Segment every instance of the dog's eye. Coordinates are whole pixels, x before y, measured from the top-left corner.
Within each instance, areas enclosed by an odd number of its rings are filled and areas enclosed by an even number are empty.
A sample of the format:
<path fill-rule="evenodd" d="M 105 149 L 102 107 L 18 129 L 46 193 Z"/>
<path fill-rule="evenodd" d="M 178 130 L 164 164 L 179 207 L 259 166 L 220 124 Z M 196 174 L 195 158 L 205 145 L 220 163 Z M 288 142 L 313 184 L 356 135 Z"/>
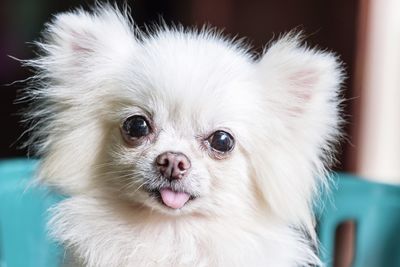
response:
<path fill-rule="evenodd" d="M 143 116 L 135 115 L 130 117 L 125 120 L 122 127 L 125 134 L 132 138 L 140 138 L 146 136 L 150 133 L 150 128 L 147 121 Z"/>
<path fill-rule="evenodd" d="M 232 136 L 228 133 L 220 130 L 215 132 L 209 137 L 209 143 L 211 147 L 215 150 L 219 152 L 228 152 L 232 150 L 234 145 L 234 140 Z"/>

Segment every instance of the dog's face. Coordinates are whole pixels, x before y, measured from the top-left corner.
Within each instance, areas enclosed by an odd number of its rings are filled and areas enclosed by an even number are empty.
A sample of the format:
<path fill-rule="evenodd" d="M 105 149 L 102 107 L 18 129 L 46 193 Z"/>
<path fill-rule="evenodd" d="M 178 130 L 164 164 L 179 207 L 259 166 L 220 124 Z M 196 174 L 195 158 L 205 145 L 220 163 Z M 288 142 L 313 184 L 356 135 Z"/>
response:
<path fill-rule="evenodd" d="M 329 143 L 337 134 L 337 91 L 342 78 L 338 63 L 332 55 L 301 47 L 297 36 L 289 35 L 274 43 L 259 60 L 255 60 L 241 45 L 224 39 L 212 32 L 185 32 L 181 30 L 161 30 L 153 35 L 139 37 L 123 14 L 107 6 L 94 14 L 79 12 L 58 15 L 48 29 L 45 42 L 40 45 L 44 52 L 43 56 L 28 63 L 39 69 L 39 76 L 47 87 L 40 87 L 34 95 L 44 101 L 32 115 L 41 115 L 39 128 L 34 136 L 40 138 L 39 149 L 43 154 L 42 176 L 50 183 L 72 194 L 86 194 L 94 189 L 115 198 L 169 215 L 198 214 L 220 215 L 257 209 L 267 211 L 294 224 L 311 224 L 310 209 L 311 197 L 317 186 L 317 178 L 324 170 L 323 158 L 330 150 Z"/>
<path fill-rule="evenodd" d="M 106 141 L 102 142 L 104 155 L 102 164 L 107 163 L 99 171 L 98 177 L 102 177 L 105 188 L 121 193 L 125 200 L 143 204 L 148 207 L 168 214 L 197 213 L 219 213 L 232 208 L 237 204 L 235 199 L 240 199 L 240 205 L 253 198 L 250 191 L 251 183 L 251 169 L 246 140 L 256 138 L 257 122 L 260 115 L 257 93 L 257 84 L 254 80 L 254 68 L 251 60 L 225 44 L 214 40 L 205 40 L 194 35 L 176 39 L 181 34 L 169 32 L 148 41 L 144 41 L 124 64 L 128 63 L 121 73 L 117 73 L 120 82 L 109 86 L 116 86 L 114 95 L 102 101 L 113 116 L 101 116 L 110 131 Z M 130 65 L 136 66 L 131 70 Z"/>

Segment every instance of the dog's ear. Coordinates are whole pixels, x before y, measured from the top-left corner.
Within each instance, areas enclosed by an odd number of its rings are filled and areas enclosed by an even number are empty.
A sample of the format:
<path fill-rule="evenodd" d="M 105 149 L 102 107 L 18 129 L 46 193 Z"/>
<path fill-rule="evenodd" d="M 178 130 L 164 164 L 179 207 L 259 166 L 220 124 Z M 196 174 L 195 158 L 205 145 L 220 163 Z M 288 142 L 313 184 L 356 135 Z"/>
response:
<path fill-rule="evenodd" d="M 133 50 L 137 44 L 133 30 L 133 26 L 126 11 L 122 11 L 108 4 L 95 8 L 91 13 L 80 9 L 56 15 L 52 21 L 48 23 L 46 29 L 43 34 L 43 40 L 37 43 L 41 56 L 38 60 L 29 62 L 44 72 L 52 79 L 56 79 L 63 82 L 70 82 L 85 77 L 85 73 L 98 72 L 100 78 L 109 70 L 118 69 L 118 64 L 130 58 Z"/>
<path fill-rule="evenodd" d="M 24 97 L 32 100 L 31 110 L 25 114 L 29 123 L 30 137 L 26 145 L 42 158 L 39 178 L 62 189 L 68 193 L 83 189 L 91 176 L 102 147 L 107 143 L 105 133 L 110 127 L 107 123 L 106 116 L 112 116 L 112 107 L 108 95 L 115 95 L 115 82 L 120 80 L 120 75 L 125 75 L 126 66 L 132 63 L 132 59 L 138 46 L 138 42 L 133 31 L 133 26 L 127 14 L 107 4 L 97 7 L 91 12 L 77 10 L 56 15 L 52 22 L 48 24 L 42 40 L 36 43 L 40 50 L 37 59 L 24 61 L 25 64 L 35 69 L 35 77 L 27 93 Z"/>
<path fill-rule="evenodd" d="M 311 205 L 312 197 L 318 187 L 319 182 L 324 181 L 326 159 L 332 159 L 332 143 L 338 138 L 340 121 L 339 115 L 340 103 L 338 96 L 340 87 L 343 80 L 343 71 L 341 65 L 336 56 L 331 53 L 310 49 L 301 44 L 300 35 L 291 33 L 271 44 L 257 64 L 257 72 L 265 98 L 265 120 L 275 119 L 274 130 L 267 126 L 263 127 L 268 131 L 276 133 L 274 138 L 271 133 L 265 132 L 265 146 L 257 148 L 263 160 L 257 164 L 260 187 L 267 201 L 277 213 L 295 223 L 301 223 L 312 229 L 311 217 L 307 215 L 313 212 Z"/>
<path fill-rule="evenodd" d="M 337 117 L 337 102 L 338 90 L 343 79 L 343 74 L 341 65 L 336 56 L 331 53 L 308 48 L 301 44 L 301 34 L 289 33 L 271 45 L 266 51 L 258 64 L 258 70 L 265 88 L 267 96 L 272 100 L 282 103 L 281 110 L 284 114 L 293 119 L 286 122 L 291 125 L 294 123 L 300 124 L 302 128 L 306 122 L 321 122 L 321 116 L 324 116 L 323 122 L 328 122 Z M 269 93 L 268 90 L 274 90 L 274 92 Z"/>

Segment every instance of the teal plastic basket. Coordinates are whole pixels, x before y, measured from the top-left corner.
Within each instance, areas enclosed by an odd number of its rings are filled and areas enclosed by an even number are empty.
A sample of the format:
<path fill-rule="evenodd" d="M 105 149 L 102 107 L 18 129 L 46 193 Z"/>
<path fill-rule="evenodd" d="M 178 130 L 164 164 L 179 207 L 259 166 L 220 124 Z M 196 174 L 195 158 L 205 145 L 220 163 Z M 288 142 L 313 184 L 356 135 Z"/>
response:
<path fill-rule="evenodd" d="M 49 240 L 46 233 L 46 229 L 47 209 L 62 198 L 44 188 L 30 187 L 28 183 L 32 181 L 38 161 L 18 159 L 19 160 L 6 160 L 0 161 L 0 267 L 52 267 L 60 266 L 60 260 L 63 254 L 61 248 Z"/>
<path fill-rule="evenodd" d="M 321 244 L 320 254 L 323 261 L 328 267 L 333 266 L 333 260 L 335 241 L 335 236 L 338 226 L 345 222 L 350 221 L 354 222 L 355 226 L 355 236 L 354 253 L 352 267 L 400 267 L 400 186 L 397 186 L 372 182 L 352 175 L 344 174 L 336 174 L 334 178 L 336 186 L 332 190 L 332 194 L 323 201 L 324 208 L 319 221 L 318 231 Z"/>

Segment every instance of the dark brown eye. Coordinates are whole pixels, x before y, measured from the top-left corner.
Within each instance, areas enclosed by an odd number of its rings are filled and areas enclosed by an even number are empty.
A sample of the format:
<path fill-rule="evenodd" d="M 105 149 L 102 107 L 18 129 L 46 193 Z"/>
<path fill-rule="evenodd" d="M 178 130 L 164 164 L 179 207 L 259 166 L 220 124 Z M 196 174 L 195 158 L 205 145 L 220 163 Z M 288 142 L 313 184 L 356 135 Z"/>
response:
<path fill-rule="evenodd" d="M 232 150 L 234 145 L 234 140 L 232 136 L 228 133 L 220 130 L 215 132 L 209 137 L 209 143 L 211 147 L 215 150 L 219 152 L 228 152 Z"/>
<path fill-rule="evenodd" d="M 140 138 L 146 136 L 150 133 L 150 128 L 146 119 L 142 116 L 138 115 L 135 115 L 130 117 L 125 120 L 122 127 L 124 132 L 128 137 L 135 138 Z"/>

